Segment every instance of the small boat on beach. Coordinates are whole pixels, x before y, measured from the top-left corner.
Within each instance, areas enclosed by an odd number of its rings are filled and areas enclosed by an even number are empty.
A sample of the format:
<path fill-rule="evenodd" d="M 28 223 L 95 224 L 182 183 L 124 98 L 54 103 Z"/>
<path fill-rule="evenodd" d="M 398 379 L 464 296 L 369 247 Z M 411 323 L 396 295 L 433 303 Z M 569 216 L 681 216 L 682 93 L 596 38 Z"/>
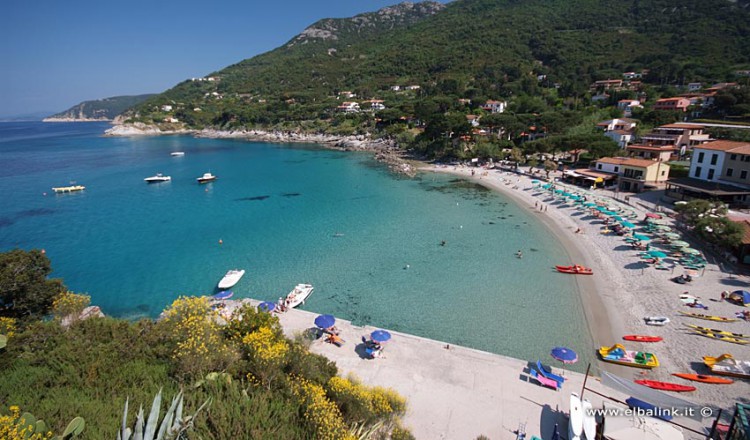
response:
<path fill-rule="evenodd" d="M 664 409 L 657 406 L 634 397 L 630 397 L 625 401 L 630 408 L 637 410 L 641 410 L 647 415 L 666 421 L 672 420 L 673 416 L 672 416 L 670 411 Z"/>
<path fill-rule="evenodd" d="M 285 305 L 287 309 L 295 308 L 301 304 L 313 293 L 314 287 L 310 284 L 305 284 L 301 283 L 301 284 L 296 285 L 294 289 L 288 294 L 285 301 Z"/>
<path fill-rule="evenodd" d="M 639 342 L 659 342 L 663 340 L 663 338 L 658 336 L 635 335 L 625 335 L 624 337 L 623 335 L 623 340 Z"/>
<path fill-rule="evenodd" d="M 569 421 L 568 440 L 580 440 L 583 430 L 583 422 L 584 416 L 582 407 L 582 403 L 577 393 L 571 393 L 570 400 L 570 412 Z"/>
<path fill-rule="evenodd" d="M 698 374 L 678 373 L 674 373 L 671 375 L 685 379 L 704 383 L 715 384 L 731 384 L 735 382 L 730 379 L 726 379 L 713 376 L 703 375 Z"/>
<path fill-rule="evenodd" d="M 718 357 L 711 357 L 707 356 L 703 357 L 704 364 L 715 374 L 737 377 L 744 378 L 750 378 L 750 361 L 734 359 L 731 354 L 723 354 Z"/>
<path fill-rule="evenodd" d="M 180 157 L 185 155 L 185 152 L 179 151 L 175 152 L 170 153 L 171 156 L 176 157 Z"/>
<path fill-rule="evenodd" d="M 744 345 L 750 344 L 750 341 L 719 334 L 716 334 L 712 332 L 703 331 L 699 330 L 693 330 L 690 332 L 709 338 L 737 344 Z"/>
<path fill-rule="evenodd" d="M 583 417 L 583 431 L 585 436 L 587 440 L 596 440 L 596 421 L 593 410 L 593 407 L 591 403 L 588 399 L 583 399 L 582 403 Z"/>
<path fill-rule="evenodd" d="M 211 182 L 217 179 L 218 178 L 209 172 L 204 174 L 202 177 L 197 178 L 197 181 L 202 184 Z"/>
<path fill-rule="evenodd" d="M 598 351 L 603 361 L 637 368 L 651 369 L 659 366 L 658 358 L 654 354 L 645 352 L 633 351 L 626 350 L 624 346 L 620 344 L 616 344 L 611 347 L 603 346 Z"/>
<path fill-rule="evenodd" d="M 244 276 L 246 270 L 234 269 L 228 271 L 218 284 L 218 288 L 221 290 L 229 289 L 238 283 L 240 279 Z"/>
<path fill-rule="evenodd" d="M 558 272 L 572 274 L 589 275 L 593 275 L 593 270 L 579 265 L 574 265 L 570 266 L 554 266 Z"/>
<path fill-rule="evenodd" d="M 715 334 L 729 336 L 737 338 L 750 338 L 750 335 L 725 331 L 721 330 L 708 328 L 694 325 L 690 324 L 684 324 L 684 325 L 693 329 L 705 332 L 711 332 Z"/>
<path fill-rule="evenodd" d="M 162 182 L 171 181 L 171 176 L 165 176 L 161 173 L 158 173 L 154 176 L 148 177 L 144 179 L 144 181 L 150 184 L 154 183 L 158 183 Z"/>
<path fill-rule="evenodd" d="M 665 382 L 649 380 L 634 380 L 635 383 L 659 390 L 678 392 L 686 392 L 695 391 L 697 387 L 673 383 L 669 382 Z"/>
<path fill-rule="evenodd" d="M 717 316 L 707 315 L 690 312 L 679 311 L 680 314 L 694 318 L 707 320 L 721 322 L 734 322 L 739 320 L 734 318 L 729 318 Z"/>
<path fill-rule="evenodd" d="M 670 322 L 670 318 L 663 316 L 650 316 L 644 318 L 645 322 L 647 325 L 658 326 L 664 326 Z"/>

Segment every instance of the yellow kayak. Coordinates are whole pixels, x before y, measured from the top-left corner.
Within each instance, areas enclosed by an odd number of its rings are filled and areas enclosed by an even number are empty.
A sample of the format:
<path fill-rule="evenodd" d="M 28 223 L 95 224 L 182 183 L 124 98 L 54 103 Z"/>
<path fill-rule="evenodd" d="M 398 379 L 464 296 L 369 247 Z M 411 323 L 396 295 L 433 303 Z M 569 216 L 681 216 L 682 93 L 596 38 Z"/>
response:
<path fill-rule="evenodd" d="M 711 332 L 706 332 L 698 330 L 693 330 L 692 332 L 706 337 L 723 341 L 733 343 L 739 344 L 743 345 L 750 344 L 750 341 L 731 337 L 723 335 L 719 335 Z"/>
<path fill-rule="evenodd" d="M 707 315 L 689 312 L 679 311 L 680 314 L 691 317 L 699 319 L 722 322 L 734 322 L 739 320 L 734 318 L 729 318 L 717 316 Z"/>
<path fill-rule="evenodd" d="M 750 335 L 743 334 L 739 333 L 734 333 L 726 331 L 716 329 L 712 329 L 704 327 L 688 324 L 683 324 L 688 327 L 704 332 L 710 332 L 716 334 L 728 336 L 738 338 L 750 338 Z"/>

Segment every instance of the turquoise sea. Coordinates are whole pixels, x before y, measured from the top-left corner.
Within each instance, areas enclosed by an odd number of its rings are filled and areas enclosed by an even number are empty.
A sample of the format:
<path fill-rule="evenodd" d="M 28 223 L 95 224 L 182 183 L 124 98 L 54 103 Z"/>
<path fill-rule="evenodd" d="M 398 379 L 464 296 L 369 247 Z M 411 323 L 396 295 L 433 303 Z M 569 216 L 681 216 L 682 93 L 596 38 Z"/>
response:
<path fill-rule="evenodd" d="M 558 345 L 573 347 L 582 359 L 575 368 L 581 370 L 594 355 L 573 278 L 554 273 L 551 267 L 567 260 L 560 242 L 528 211 L 503 196 L 446 175 L 425 174 L 413 180 L 396 177 L 366 154 L 322 150 L 313 145 L 285 145 L 174 136 L 123 138 L 101 137 L 107 123 L 0 123 L 0 250 L 44 248 L 56 272 L 73 291 L 88 293 L 105 313 L 125 318 L 154 317 L 179 295 L 213 294 L 217 283 L 228 269 L 244 268 L 248 273 L 234 289 L 235 298 L 248 297 L 274 301 L 302 281 L 314 284 L 315 292 L 302 308 L 351 320 L 356 324 L 379 326 L 524 359 L 549 359 L 549 348 Z M 50 187 L 70 185 L 73 181 L 88 188 L 81 193 L 54 195 Z M 148 185 L 142 179 L 160 172 L 173 177 L 171 182 Z M 219 177 L 216 182 L 201 186 L 194 180 L 208 170 Z M 171 151 L 185 151 L 185 157 L 170 157 Z M 524 250 L 524 259 L 515 258 L 517 249 Z"/>

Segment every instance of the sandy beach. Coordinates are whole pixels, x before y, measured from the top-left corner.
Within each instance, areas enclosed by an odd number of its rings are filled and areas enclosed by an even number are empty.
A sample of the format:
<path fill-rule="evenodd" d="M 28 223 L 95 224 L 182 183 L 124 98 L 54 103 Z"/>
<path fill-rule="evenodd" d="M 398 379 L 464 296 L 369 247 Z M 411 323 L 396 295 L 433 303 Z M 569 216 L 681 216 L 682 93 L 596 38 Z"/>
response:
<path fill-rule="evenodd" d="M 537 218 L 550 228 L 567 250 L 568 255 L 561 256 L 560 264 L 581 264 L 594 269 L 594 276 L 577 276 L 587 323 L 597 347 L 621 342 L 626 348 L 654 352 L 662 365 L 651 372 L 599 362 L 594 372 L 601 369 L 632 379 L 649 379 L 695 385 L 698 390 L 683 397 L 697 403 L 728 409 L 741 399 L 745 402 L 750 393 L 750 381 L 739 379 L 727 386 L 693 383 L 671 376 L 672 373 L 709 373 L 702 361 L 702 356 L 717 356 L 730 352 L 736 359 L 750 360 L 750 347 L 711 339 L 690 333 L 684 323 L 750 335 L 750 323 L 744 321 L 722 323 L 681 316 L 678 311 L 692 312 L 730 317 L 745 309 L 732 303 L 719 301 L 721 292 L 727 290 L 748 289 L 750 278 L 724 273 L 717 265 L 709 264 L 698 278 L 688 285 L 676 284 L 669 279 L 684 272 L 679 264 L 672 270 L 657 270 L 641 261 L 634 250 L 619 235 L 602 235 L 603 221 L 576 210 L 572 203 L 566 205 L 545 191 L 533 187 L 530 177 L 505 171 L 485 169 L 437 166 L 422 169 L 457 175 L 507 195 L 537 214 Z M 663 342 L 649 344 L 622 341 L 624 334 L 644 334 L 664 337 Z M 694 309 L 684 306 L 678 296 L 686 291 L 700 299 L 710 310 Z M 668 316 L 672 322 L 663 327 L 646 326 L 643 317 L 655 315 Z M 647 212 L 637 207 L 628 206 L 643 220 Z M 544 213 L 538 209 L 540 203 L 547 207 Z M 667 259 L 667 264 L 676 264 L 674 260 Z"/>

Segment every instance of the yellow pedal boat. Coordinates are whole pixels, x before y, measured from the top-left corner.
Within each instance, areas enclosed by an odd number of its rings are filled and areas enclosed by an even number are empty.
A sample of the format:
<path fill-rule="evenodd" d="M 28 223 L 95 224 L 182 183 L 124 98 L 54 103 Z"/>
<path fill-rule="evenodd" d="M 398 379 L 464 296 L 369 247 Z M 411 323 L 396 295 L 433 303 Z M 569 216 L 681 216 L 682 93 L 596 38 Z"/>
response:
<path fill-rule="evenodd" d="M 731 354 L 722 354 L 720 357 L 714 357 L 704 356 L 703 359 L 705 365 L 715 374 L 744 378 L 750 378 L 750 361 L 735 360 Z"/>
<path fill-rule="evenodd" d="M 658 358 L 654 354 L 645 352 L 631 351 L 626 350 L 624 346 L 620 344 L 616 344 L 610 347 L 603 346 L 599 349 L 599 353 L 603 361 L 637 368 L 651 369 L 659 366 Z"/>

